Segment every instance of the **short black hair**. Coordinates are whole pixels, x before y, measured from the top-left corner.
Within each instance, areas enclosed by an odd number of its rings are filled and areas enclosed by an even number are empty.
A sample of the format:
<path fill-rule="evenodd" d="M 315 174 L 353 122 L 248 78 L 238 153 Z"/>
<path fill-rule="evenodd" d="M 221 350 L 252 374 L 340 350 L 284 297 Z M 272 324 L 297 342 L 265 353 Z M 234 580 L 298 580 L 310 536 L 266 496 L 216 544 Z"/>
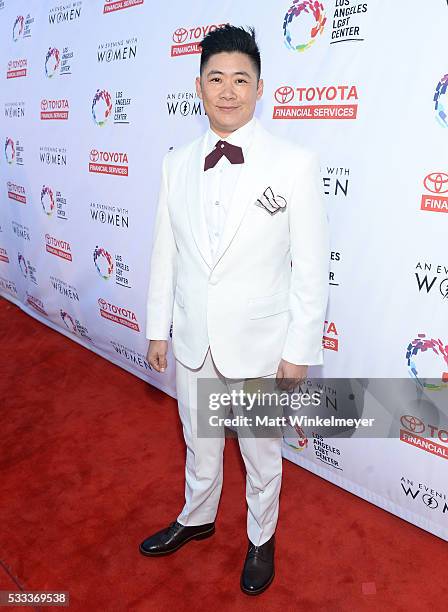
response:
<path fill-rule="evenodd" d="M 200 74 L 201 76 L 205 65 L 211 56 L 221 52 L 239 52 L 248 55 L 254 66 L 258 79 L 260 78 L 261 70 L 261 63 L 260 52 L 255 37 L 255 31 L 254 27 L 249 27 L 247 32 L 243 27 L 226 24 L 225 25 L 211 31 L 205 36 L 201 42 Z"/>

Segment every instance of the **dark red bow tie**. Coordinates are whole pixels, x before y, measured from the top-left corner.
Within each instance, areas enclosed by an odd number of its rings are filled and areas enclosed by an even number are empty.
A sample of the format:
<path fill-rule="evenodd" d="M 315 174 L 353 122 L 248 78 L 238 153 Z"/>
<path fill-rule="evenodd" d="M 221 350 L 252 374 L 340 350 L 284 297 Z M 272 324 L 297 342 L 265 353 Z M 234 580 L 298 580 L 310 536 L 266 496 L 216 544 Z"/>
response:
<path fill-rule="evenodd" d="M 204 172 L 210 168 L 214 167 L 221 157 L 225 155 L 232 164 L 239 164 L 244 163 L 244 158 L 242 148 L 231 144 L 220 139 L 216 144 L 214 149 L 205 157 L 204 168 Z"/>

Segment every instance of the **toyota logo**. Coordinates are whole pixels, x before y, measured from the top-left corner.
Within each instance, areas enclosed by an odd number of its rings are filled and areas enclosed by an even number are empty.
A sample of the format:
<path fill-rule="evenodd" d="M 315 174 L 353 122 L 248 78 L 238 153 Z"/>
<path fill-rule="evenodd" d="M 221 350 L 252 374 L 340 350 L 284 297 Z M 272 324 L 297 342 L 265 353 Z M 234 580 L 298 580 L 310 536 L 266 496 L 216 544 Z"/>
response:
<path fill-rule="evenodd" d="M 425 429 L 425 425 L 423 421 L 417 417 L 410 415 L 403 415 L 400 420 L 402 425 L 407 429 L 413 433 L 422 433 Z"/>
<path fill-rule="evenodd" d="M 289 102 L 293 99 L 294 95 L 294 90 L 292 87 L 288 86 L 281 86 L 275 91 L 274 96 L 277 102 L 281 104 L 285 104 Z"/>
<path fill-rule="evenodd" d="M 106 305 L 107 307 L 107 303 L 103 298 L 99 298 L 98 301 L 98 305 L 99 303 L 100 308 L 105 309 Z"/>
<path fill-rule="evenodd" d="M 98 160 L 99 159 L 99 155 L 98 150 L 91 150 L 90 155 L 90 160 L 94 162 Z"/>
<path fill-rule="evenodd" d="M 188 35 L 188 31 L 184 28 L 179 28 L 174 31 L 172 38 L 174 43 L 182 43 L 186 40 Z"/>
<path fill-rule="evenodd" d="M 43 99 L 41 102 L 41 110 L 45 111 L 48 107 L 48 101 L 47 99 Z"/>
<path fill-rule="evenodd" d="M 437 172 L 433 172 L 425 177 L 424 181 L 424 185 L 427 190 L 433 193 L 439 194 L 444 193 L 448 191 L 448 174 L 444 173 Z"/>

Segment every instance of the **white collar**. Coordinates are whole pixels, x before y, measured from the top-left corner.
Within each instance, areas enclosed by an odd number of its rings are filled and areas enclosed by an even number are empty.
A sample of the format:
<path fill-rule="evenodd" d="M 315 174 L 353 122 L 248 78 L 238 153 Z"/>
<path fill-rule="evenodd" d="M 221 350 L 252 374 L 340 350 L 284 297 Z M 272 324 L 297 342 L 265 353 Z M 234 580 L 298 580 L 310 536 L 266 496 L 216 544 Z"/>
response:
<path fill-rule="evenodd" d="M 248 122 L 233 132 L 228 136 L 224 138 L 220 136 L 209 127 L 207 131 L 207 139 L 205 151 L 205 155 L 212 151 L 218 140 L 223 140 L 228 142 L 231 144 L 241 147 L 244 153 L 250 145 L 257 120 L 254 115 Z"/>

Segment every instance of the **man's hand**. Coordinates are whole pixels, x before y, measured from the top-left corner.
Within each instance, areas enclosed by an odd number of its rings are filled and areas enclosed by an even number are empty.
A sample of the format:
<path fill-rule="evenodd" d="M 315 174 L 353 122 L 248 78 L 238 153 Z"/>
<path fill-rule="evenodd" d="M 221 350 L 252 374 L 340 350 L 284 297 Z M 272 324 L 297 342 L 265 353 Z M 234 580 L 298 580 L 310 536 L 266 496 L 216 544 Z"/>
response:
<path fill-rule="evenodd" d="M 285 360 L 281 359 L 278 368 L 276 376 L 276 382 L 279 388 L 286 391 L 293 391 L 296 386 L 307 376 L 308 365 L 299 365 L 293 364 Z"/>
<path fill-rule="evenodd" d="M 152 368 L 159 372 L 163 373 L 167 367 L 167 360 L 166 358 L 168 345 L 168 341 L 164 340 L 150 340 L 147 355 L 147 360 Z"/>

